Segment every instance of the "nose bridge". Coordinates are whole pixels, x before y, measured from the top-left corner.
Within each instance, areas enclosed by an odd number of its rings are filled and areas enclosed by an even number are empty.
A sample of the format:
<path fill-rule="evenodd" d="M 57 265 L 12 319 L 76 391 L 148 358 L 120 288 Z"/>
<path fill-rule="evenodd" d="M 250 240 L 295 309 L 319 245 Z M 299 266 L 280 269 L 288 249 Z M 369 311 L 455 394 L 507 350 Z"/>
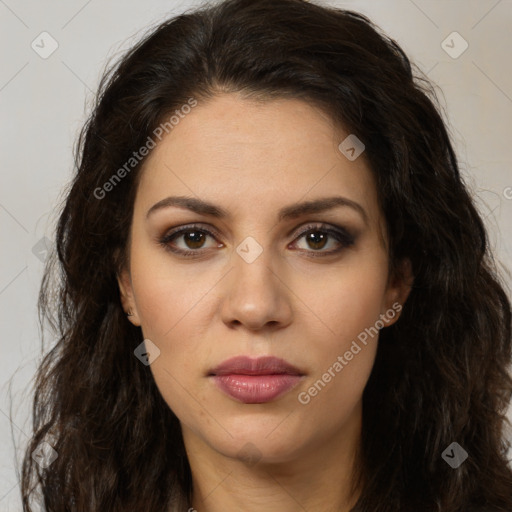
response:
<path fill-rule="evenodd" d="M 272 250 L 268 245 L 264 247 L 255 238 L 248 236 L 236 247 L 236 254 L 233 255 L 233 263 L 235 266 L 233 280 L 234 292 L 248 304 L 252 301 L 256 307 L 256 301 L 260 302 L 260 308 L 263 304 L 263 300 L 266 304 L 275 301 L 276 294 L 281 293 L 278 286 L 278 282 L 275 272 L 276 263 L 273 259 L 272 254 Z"/>
<path fill-rule="evenodd" d="M 282 282 L 277 269 L 282 267 L 275 260 L 275 255 L 269 246 L 265 247 L 257 241 L 255 237 L 248 236 L 236 248 L 232 263 L 234 267 L 229 280 L 228 287 L 223 306 L 223 320 L 228 323 L 240 323 L 251 329 L 258 329 L 271 322 L 273 323 L 286 324 L 291 319 L 291 306 L 286 288 Z"/>
<path fill-rule="evenodd" d="M 274 269 L 276 266 L 275 258 L 272 257 L 272 248 L 268 245 L 264 247 L 254 238 L 250 236 L 244 239 L 236 248 L 236 253 L 233 257 L 235 280 L 242 282 L 251 287 L 261 285 L 261 290 L 270 293 L 275 285 L 274 281 L 276 278 Z"/>

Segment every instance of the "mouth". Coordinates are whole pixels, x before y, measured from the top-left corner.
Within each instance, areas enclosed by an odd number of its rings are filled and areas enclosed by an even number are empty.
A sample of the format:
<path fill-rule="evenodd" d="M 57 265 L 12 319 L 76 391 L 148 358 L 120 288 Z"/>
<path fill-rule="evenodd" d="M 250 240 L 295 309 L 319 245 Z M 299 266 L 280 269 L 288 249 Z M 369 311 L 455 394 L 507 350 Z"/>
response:
<path fill-rule="evenodd" d="M 212 379 L 220 390 L 236 401 L 247 404 L 259 404 L 272 401 L 288 392 L 293 388 L 304 378 L 305 374 L 295 366 L 282 359 L 268 356 L 255 359 L 243 356 L 239 356 L 225 361 L 210 371 L 207 376 Z"/>

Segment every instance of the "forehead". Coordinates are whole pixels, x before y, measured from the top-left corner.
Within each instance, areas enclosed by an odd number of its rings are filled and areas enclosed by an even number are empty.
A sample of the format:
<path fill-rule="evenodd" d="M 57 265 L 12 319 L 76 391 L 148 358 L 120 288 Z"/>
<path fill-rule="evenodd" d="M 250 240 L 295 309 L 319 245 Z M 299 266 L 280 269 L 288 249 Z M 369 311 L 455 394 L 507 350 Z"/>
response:
<path fill-rule="evenodd" d="M 377 195 L 372 174 L 363 154 L 351 162 L 337 147 L 349 134 L 318 109 L 299 99 L 283 99 L 264 101 L 247 100 L 236 94 L 226 94 L 201 102 L 187 114 L 162 138 L 145 162 L 139 187 L 145 203 L 155 202 L 169 195 L 179 193 L 209 199 L 238 208 L 253 206 L 275 208 L 296 201 L 340 194 L 360 203 L 368 212 L 370 217 L 377 215 Z"/>
<path fill-rule="evenodd" d="M 343 134 L 341 130 L 335 127 L 331 119 L 318 109 L 301 100 L 293 99 L 277 99 L 266 101 L 260 101 L 244 99 L 238 94 L 222 94 L 206 102 L 202 101 L 188 114 L 183 116 L 165 137 L 153 153 L 152 158 L 159 156 L 166 151 L 180 149 L 182 153 L 200 156 L 207 154 L 214 159 L 212 163 L 220 162 L 234 166 L 248 155 L 255 154 L 267 161 L 273 160 L 276 165 L 281 161 L 291 161 L 307 156 L 321 162 L 320 150 L 335 150 Z M 304 145 L 305 139 L 309 143 Z"/>

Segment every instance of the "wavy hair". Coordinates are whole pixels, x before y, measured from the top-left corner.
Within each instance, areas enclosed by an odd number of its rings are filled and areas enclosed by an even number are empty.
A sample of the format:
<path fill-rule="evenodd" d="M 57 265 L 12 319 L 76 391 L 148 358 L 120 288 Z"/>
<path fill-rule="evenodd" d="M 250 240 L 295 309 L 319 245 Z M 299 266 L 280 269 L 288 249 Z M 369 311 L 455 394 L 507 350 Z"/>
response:
<path fill-rule="evenodd" d="M 415 280 L 400 321 L 381 332 L 375 364 L 363 396 L 363 428 L 359 462 L 354 477 L 363 490 L 353 512 L 466 512 L 471 505 L 506 512 L 512 511 L 512 471 L 507 458 L 506 411 L 512 395 L 511 305 L 493 261 L 484 224 L 463 181 L 434 86 L 411 62 L 398 45 L 362 14 L 297 0 L 227 0 L 176 16 L 154 28 L 103 75 L 93 110 L 78 139 L 75 174 L 58 221 L 55 254 L 46 267 L 39 298 L 41 322 L 53 325 L 58 339 L 43 359 L 36 377 L 33 410 L 33 436 L 24 456 L 22 471 L 23 510 L 30 512 L 36 497 L 48 512 L 187 510 L 192 482 L 178 419 L 162 398 L 149 369 L 134 357 L 133 350 L 142 340 L 141 329 L 128 322 L 121 305 L 116 275 L 124 263 L 136 189 L 144 158 L 101 199 L 98 192 L 173 112 L 193 97 L 200 103 L 223 93 L 238 92 L 251 99 L 296 98 L 318 106 L 339 125 L 363 140 L 389 233 L 390 272 L 399 272 L 401 260 L 410 259 Z M 36 464 L 30 454 L 47 439 L 59 456 L 45 469 Z M 442 459 L 443 451 L 456 441 L 470 456 L 455 470 Z"/>

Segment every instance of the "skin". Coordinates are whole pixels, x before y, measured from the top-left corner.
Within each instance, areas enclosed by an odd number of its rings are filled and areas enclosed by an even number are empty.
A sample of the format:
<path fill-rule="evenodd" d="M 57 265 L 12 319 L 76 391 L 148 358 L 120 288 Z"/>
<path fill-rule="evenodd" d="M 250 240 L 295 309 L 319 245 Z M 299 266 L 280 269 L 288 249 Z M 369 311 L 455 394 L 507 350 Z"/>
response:
<path fill-rule="evenodd" d="M 337 147 L 347 134 L 317 109 L 300 100 L 283 99 L 257 103 L 234 94 L 222 94 L 207 102 L 201 102 L 162 139 L 145 162 L 135 201 L 128 264 L 118 276 L 123 308 L 133 314 L 129 318 L 161 351 L 150 367 L 163 398 L 180 420 L 193 478 L 194 491 L 191 505 L 200 512 L 240 511 L 292 512 L 307 510 L 347 512 L 357 499 L 358 492 L 350 494 L 350 481 L 361 432 L 362 394 L 373 366 L 378 342 L 376 336 L 305 406 L 298 401 L 298 394 L 308 390 L 366 328 L 374 325 L 395 303 L 403 304 L 409 292 L 409 274 L 401 279 L 388 275 L 388 256 L 384 218 L 378 204 L 376 186 L 364 155 L 350 162 Z M 209 369 L 236 355 L 281 357 L 302 370 L 305 375 L 299 385 L 276 400 L 262 404 L 243 404 L 222 393 L 207 376 Z M 358 203 L 364 210 L 366 219 L 354 208 L 343 206 L 279 221 L 277 211 L 293 203 L 340 195 Z M 220 219 L 174 206 L 158 209 L 147 216 L 149 208 L 169 196 L 196 197 L 226 209 L 230 217 Z M 173 228 L 193 223 L 214 231 L 218 236 L 193 239 L 182 234 L 168 244 L 198 252 L 199 257 L 180 256 L 165 249 L 159 240 Z M 301 228 L 312 222 L 321 235 L 323 228 L 344 228 L 356 236 L 353 245 L 344 247 L 331 236 L 324 245 L 301 236 Z M 247 236 L 253 237 L 264 251 L 249 264 L 235 250 Z M 385 316 L 386 326 L 400 318 L 397 313 L 392 320 Z M 338 248 L 336 254 L 312 257 Z"/>

